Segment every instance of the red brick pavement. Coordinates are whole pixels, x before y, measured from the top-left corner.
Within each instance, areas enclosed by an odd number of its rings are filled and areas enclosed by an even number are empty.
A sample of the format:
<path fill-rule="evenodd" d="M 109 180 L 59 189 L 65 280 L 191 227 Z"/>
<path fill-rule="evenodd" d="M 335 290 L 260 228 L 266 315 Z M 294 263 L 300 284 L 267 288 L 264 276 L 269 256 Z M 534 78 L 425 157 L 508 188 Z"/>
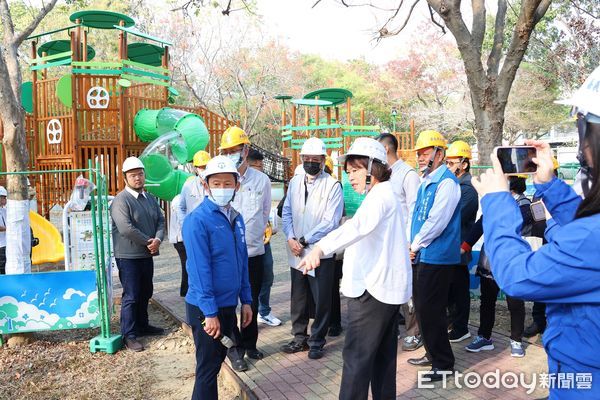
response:
<path fill-rule="evenodd" d="M 258 348 L 265 353 L 265 358 L 259 361 L 249 360 L 250 370 L 237 375 L 259 399 L 337 399 L 341 381 L 343 336 L 328 339 L 325 357 L 319 360 L 309 360 L 306 352 L 289 355 L 279 352 L 279 347 L 291 340 L 289 313 L 289 274 L 287 268 L 282 262 L 282 243 L 274 243 L 274 250 L 276 279 L 272 290 L 271 303 L 274 314 L 283 320 L 283 325 L 276 327 L 260 325 Z M 525 388 L 511 388 L 511 380 L 507 381 L 509 388 L 487 388 L 482 385 L 476 388 L 457 387 L 453 378 L 448 380 L 445 388 L 440 381 L 431 388 L 417 388 L 417 368 L 407 364 L 407 359 L 425 354 L 422 349 L 412 352 L 403 352 L 399 347 L 397 359 L 397 399 L 404 399 L 519 399 L 544 398 L 548 392 L 538 386 L 533 393 L 527 394 Z M 544 349 L 536 345 L 526 346 L 527 355 L 521 359 L 511 358 L 508 337 L 494 333 L 495 351 L 479 353 L 467 353 L 464 348 L 468 341 L 453 345 L 456 362 L 455 369 L 461 373 L 476 372 L 482 375 L 493 371 L 521 373 L 525 374 L 525 382 L 530 383 L 533 373 L 547 372 L 546 359 Z M 155 292 L 154 299 L 181 320 L 185 319 L 184 301 L 179 296 L 179 263 L 175 252 L 168 246 L 164 246 L 155 266 Z M 475 333 L 477 328 L 471 327 L 471 332 Z M 465 380 L 459 380 L 459 384 L 463 385 Z"/>

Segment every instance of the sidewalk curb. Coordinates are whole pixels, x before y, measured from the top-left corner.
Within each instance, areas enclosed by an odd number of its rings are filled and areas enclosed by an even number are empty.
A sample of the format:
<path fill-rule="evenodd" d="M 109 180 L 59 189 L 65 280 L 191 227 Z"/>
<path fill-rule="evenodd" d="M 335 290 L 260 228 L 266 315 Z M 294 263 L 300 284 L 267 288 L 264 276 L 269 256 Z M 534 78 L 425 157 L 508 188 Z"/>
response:
<path fill-rule="evenodd" d="M 238 398 L 241 400 L 260 400 L 256 395 L 231 368 L 227 363 L 223 363 L 221 371 L 223 371 L 225 379 L 236 388 L 239 393 Z M 174 320 L 179 322 L 184 333 L 193 340 L 189 327 L 186 322 L 176 316 L 169 308 L 165 306 L 158 300 L 151 297 L 150 302 L 158 307 L 167 314 Z M 188 329 L 184 328 L 188 326 Z"/>

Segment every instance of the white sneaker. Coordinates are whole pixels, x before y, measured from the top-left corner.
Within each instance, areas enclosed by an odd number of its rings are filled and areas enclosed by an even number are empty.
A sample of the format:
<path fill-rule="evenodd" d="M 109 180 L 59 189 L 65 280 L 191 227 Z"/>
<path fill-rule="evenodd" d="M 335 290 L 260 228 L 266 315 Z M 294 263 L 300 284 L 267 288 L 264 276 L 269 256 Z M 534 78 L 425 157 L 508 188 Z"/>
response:
<path fill-rule="evenodd" d="M 271 326 L 278 326 L 282 324 L 282 321 L 280 320 L 271 313 L 270 313 L 266 316 L 259 315 L 257 319 L 258 322 L 264 324 Z"/>

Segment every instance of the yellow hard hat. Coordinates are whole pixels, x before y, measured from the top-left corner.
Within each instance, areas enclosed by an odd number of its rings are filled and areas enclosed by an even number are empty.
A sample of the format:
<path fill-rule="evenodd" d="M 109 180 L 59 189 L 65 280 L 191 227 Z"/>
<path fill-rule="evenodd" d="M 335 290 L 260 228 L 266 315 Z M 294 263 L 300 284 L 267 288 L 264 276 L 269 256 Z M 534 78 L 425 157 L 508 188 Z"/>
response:
<path fill-rule="evenodd" d="M 251 144 L 248 137 L 244 130 L 236 126 L 231 126 L 222 134 L 219 150 L 228 149 L 243 144 Z"/>
<path fill-rule="evenodd" d="M 469 144 L 464 141 L 459 140 L 450 144 L 450 145 L 446 153 L 446 158 L 461 158 L 472 159 L 472 152 Z"/>
<path fill-rule="evenodd" d="M 325 166 L 331 171 L 333 171 L 334 167 L 333 160 L 330 156 L 326 156 L 325 161 Z"/>
<path fill-rule="evenodd" d="M 432 147 L 440 147 L 446 149 L 447 147 L 447 143 L 445 139 L 442 134 L 434 130 L 427 130 L 420 133 L 416 142 L 415 150 L 417 151 L 425 148 Z"/>
<path fill-rule="evenodd" d="M 514 176 L 517 178 L 524 179 L 528 180 L 527 179 L 529 178 L 529 175 L 525 174 L 519 174 Z"/>
<path fill-rule="evenodd" d="M 552 156 L 553 168 L 553 170 L 555 170 L 559 169 L 560 165 L 556 157 Z"/>
<path fill-rule="evenodd" d="M 210 154 L 205 151 L 201 150 L 197 152 L 196 152 L 193 157 L 193 166 L 196 167 L 203 167 L 207 165 L 211 158 Z"/>

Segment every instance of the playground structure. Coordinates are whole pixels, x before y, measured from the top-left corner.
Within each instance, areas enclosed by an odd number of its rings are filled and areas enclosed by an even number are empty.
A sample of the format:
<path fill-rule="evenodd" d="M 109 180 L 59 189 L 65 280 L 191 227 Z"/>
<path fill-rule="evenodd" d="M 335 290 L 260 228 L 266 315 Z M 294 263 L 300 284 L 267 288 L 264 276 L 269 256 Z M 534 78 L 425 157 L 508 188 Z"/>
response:
<path fill-rule="evenodd" d="M 290 177 L 294 170 L 301 162 L 299 153 L 305 141 L 311 137 L 319 137 L 324 141 L 328 154 L 334 158 L 334 165 L 338 163 L 335 156 L 347 152 L 354 139 L 358 137 L 377 137 L 381 132 L 381 127 L 365 125 L 365 111 L 360 109 L 360 125 L 353 124 L 351 99 L 353 95 L 349 90 L 340 88 L 324 88 L 307 93 L 301 99 L 294 99 L 288 95 L 280 95 L 275 98 L 282 101 L 281 130 L 283 149 L 283 155 L 291 159 L 291 166 Z M 416 165 L 416 155 L 414 151 L 414 121 L 410 121 L 410 132 L 393 132 L 399 142 L 398 156 L 411 165 Z M 347 215 L 352 216 L 362 201 L 364 197 L 354 192 L 349 183 L 341 165 L 337 165 L 336 175 L 342 183 Z M 286 101 L 291 101 L 291 119 L 288 124 Z M 303 126 L 299 123 L 302 111 L 304 107 Z M 345 113 L 340 112 L 340 107 L 345 107 Z"/>
<path fill-rule="evenodd" d="M 87 10 L 77 12 L 69 16 L 72 24 L 64 28 L 31 36 L 31 57 L 30 62 L 31 80 L 22 85 L 22 103 L 26 111 L 26 127 L 27 145 L 30 157 L 30 169 L 44 171 L 85 169 L 90 159 L 98 162 L 102 173 L 107 176 L 108 194 L 113 195 L 123 188 L 120 170 L 123 160 L 129 156 L 139 156 L 147 145 L 134 132 L 135 115 L 142 109 L 148 110 L 144 122 L 150 121 L 149 113 L 174 116 L 176 109 L 197 115 L 183 119 L 179 127 L 171 126 L 171 130 L 182 131 L 181 125 L 192 125 L 200 121 L 210 138 L 207 150 L 214 156 L 222 131 L 235 123 L 203 107 L 193 108 L 174 105 L 178 92 L 170 86 L 169 65 L 169 49 L 172 44 L 168 41 L 145 34 L 135 29 L 133 18 L 115 12 Z M 35 186 L 40 215 L 48 217 L 51 206 L 66 204 L 77 175 L 68 171 L 32 177 L 31 184 Z M 116 59 L 100 60 L 93 46 L 93 32 L 103 30 L 114 36 L 119 45 Z M 167 133 L 162 125 L 157 127 L 161 134 Z M 177 123 L 177 119 L 167 118 L 169 123 Z M 167 105 L 171 107 L 169 112 L 162 112 Z M 181 119 L 185 115 L 177 114 Z M 178 179 L 184 178 L 178 173 Z"/>

